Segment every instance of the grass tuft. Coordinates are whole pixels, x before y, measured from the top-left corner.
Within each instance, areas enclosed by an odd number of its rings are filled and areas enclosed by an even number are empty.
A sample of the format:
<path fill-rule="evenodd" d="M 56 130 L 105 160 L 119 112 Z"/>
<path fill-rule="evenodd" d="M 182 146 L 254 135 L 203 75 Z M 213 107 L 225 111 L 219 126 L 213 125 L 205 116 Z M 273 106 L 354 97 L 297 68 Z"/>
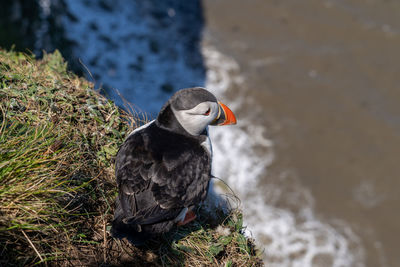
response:
<path fill-rule="evenodd" d="M 212 219 L 203 209 L 199 211 L 200 216 L 194 223 L 175 229 L 160 240 L 152 242 L 145 247 L 136 248 L 124 240 L 115 240 L 109 236 L 109 226 L 112 219 L 114 200 L 117 192 L 114 176 L 114 156 L 128 133 L 142 122 L 138 117 L 127 114 L 93 90 L 93 84 L 71 73 L 59 52 L 44 55 L 43 59 L 37 60 L 31 55 L 10 51 L 0 50 L 0 250 L 0 265 L 15 266 L 37 265 L 78 266 L 89 266 L 93 265 L 116 266 L 127 263 L 159 266 L 163 265 L 192 266 L 210 265 L 229 266 L 258 266 L 263 265 L 252 241 L 244 236 L 240 211 L 234 210 L 228 215 L 222 213 Z"/>

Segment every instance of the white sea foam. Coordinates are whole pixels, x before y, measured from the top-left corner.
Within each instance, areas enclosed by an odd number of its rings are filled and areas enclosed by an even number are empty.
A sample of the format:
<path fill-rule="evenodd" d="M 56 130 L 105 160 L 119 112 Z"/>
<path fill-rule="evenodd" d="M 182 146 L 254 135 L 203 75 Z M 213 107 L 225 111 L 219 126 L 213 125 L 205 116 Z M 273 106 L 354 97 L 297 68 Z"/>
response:
<path fill-rule="evenodd" d="M 344 222 L 336 221 L 335 226 L 322 222 L 317 218 L 313 207 L 314 201 L 309 191 L 300 184 L 297 178 L 289 183 L 297 183 L 289 189 L 282 188 L 282 180 L 287 179 L 287 174 L 283 173 L 280 178 L 281 183 L 268 182 L 268 186 L 261 190 L 259 180 L 266 175 L 268 167 L 274 160 L 275 156 L 272 141 L 263 136 L 264 129 L 263 125 L 246 125 L 244 121 L 251 121 L 251 118 L 238 117 L 238 125 L 229 128 L 219 127 L 210 128 L 210 134 L 213 141 L 213 149 L 214 153 L 213 170 L 215 175 L 222 178 L 230 185 L 241 200 L 245 223 L 248 227 L 248 234 L 252 234 L 260 246 L 264 248 L 264 255 L 265 263 L 269 266 L 291 266 L 295 267 L 320 266 L 364 266 L 364 253 L 359 239 Z M 207 87 L 220 99 L 227 98 L 227 91 L 231 88 L 245 82 L 240 75 L 239 65 L 232 59 L 222 54 L 212 47 L 205 44 L 203 53 L 207 68 Z M 227 104 L 240 114 L 241 101 L 245 98 L 246 91 L 240 95 L 234 96 L 236 100 Z M 290 202 L 296 203 L 297 207 L 296 211 L 277 207 L 276 203 L 285 198 Z M 258 155 L 255 151 L 256 149 L 264 151 L 264 155 Z"/>

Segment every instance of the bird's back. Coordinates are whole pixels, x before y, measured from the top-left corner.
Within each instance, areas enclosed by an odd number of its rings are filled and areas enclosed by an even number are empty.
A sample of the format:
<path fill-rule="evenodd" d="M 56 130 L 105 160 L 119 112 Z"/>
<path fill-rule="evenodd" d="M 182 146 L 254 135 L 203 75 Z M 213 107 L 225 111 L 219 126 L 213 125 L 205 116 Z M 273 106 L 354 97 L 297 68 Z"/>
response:
<path fill-rule="evenodd" d="M 192 208 L 205 198 L 211 173 L 210 158 L 207 152 L 201 145 L 201 139 L 174 133 L 160 127 L 154 122 L 130 135 L 121 147 L 116 158 L 116 175 L 119 192 L 117 200 L 112 232 L 114 236 L 119 237 L 127 236 L 134 243 L 140 243 L 152 235 L 169 231 L 175 224 L 174 220 L 183 208 Z"/>

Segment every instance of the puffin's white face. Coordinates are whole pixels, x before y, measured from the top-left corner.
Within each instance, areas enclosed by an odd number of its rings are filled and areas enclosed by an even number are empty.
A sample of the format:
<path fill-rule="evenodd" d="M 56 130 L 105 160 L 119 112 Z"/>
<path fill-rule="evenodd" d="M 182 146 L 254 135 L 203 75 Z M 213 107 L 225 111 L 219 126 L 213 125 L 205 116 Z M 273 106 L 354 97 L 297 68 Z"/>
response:
<path fill-rule="evenodd" d="M 174 114 L 178 121 L 185 130 L 189 133 L 196 136 L 200 135 L 208 125 L 212 123 L 218 117 L 220 112 L 218 103 L 209 101 L 207 101 L 199 104 L 193 108 L 188 110 L 177 110 L 171 107 Z"/>

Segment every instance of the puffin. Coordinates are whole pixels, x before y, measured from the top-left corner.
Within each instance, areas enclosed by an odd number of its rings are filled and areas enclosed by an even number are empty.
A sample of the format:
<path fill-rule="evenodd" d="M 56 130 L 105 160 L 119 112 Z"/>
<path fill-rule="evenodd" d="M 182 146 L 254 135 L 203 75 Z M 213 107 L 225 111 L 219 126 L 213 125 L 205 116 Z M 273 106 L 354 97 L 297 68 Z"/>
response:
<path fill-rule="evenodd" d="M 180 89 L 164 104 L 155 120 L 149 122 L 130 133 L 118 151 L 115 161 L 115 172 L 118 191 L 115 206 L 114 218 L 110 232 L 113 237 L 120 239 L 126 237 L 133 245 L 141 245 L 153 238 L 169 231 L 174 227 L 184 225 L 196 219 L 195 208 L 206 199 L 211 177 L 212 148 L 208 132 L 208 125 L 216 126 L 236 124 L 236 117 L 230 109 L 205 88 L 199 87 Z"/>

